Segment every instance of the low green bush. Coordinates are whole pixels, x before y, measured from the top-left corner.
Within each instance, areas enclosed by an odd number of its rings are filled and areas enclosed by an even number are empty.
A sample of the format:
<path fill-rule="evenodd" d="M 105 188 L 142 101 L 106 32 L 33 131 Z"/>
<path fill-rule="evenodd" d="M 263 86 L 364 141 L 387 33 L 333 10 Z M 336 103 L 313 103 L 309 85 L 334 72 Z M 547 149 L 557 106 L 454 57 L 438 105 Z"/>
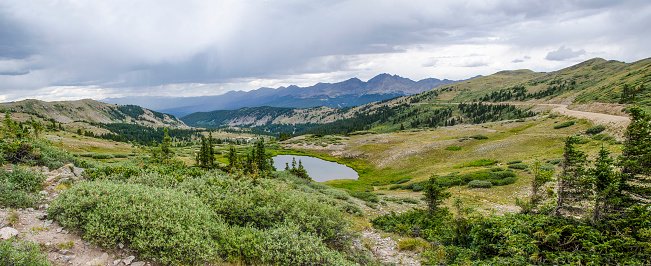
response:
<path fill-rule="evenodd" d="M 508 166 L 508 168 L 522 170 L 527 169 L 528 166 L 525 164 L 520 163 L 516 164 L 513 164 Z"/>
<path fill-rule="evenodd" d="M 216 242 L 220 233 L 227 230 L 226 225 L 197 197 L 179 191 L 162 189 L 138 184 L 122 184 L 109 181 L 96 181 L 92 182 L 82 182 L 71 188 L 54 200 L 48 210 L 50 215 L 64 226 L 80 230 L 84 238 L 95 244 L 108 248 L 113 248 L 119 243 L 129 243 L 130 248 L 136 251 L 144 258 L 152 258 L 163 264 L 200 264 L 206 262 L 213 262 L 217 256 L 218 247 Z"/>
<path fill-rule="evenodd" d="M 571 126 L 577 123 L 574 121 L 568 121 L 563 123 L 562 123 L 555 126 L 554 125 L 554 129 L 559 129 Z"/>
<path fill-rule="evenodd" d="M 488 137 L 484 135 L 478 134 L 473 135 L 469 136 L 469 138 L 475 139 L 479 140 L 488 139 Z"/>
<path fill-rule="evenodd" d="M 44 181 L 46 177 L 42 174 L 25 168 L 15 167 L 10 171 L 0 169 L 0 206 L 12 207 L 15 208 L 23 208 L 34 207 L 43 198 L 38 192 L 42 189 Z"/>
<path fill-rule="evenodd" d="M 114 155 L 113 154 L 103 153 L 95 153 L 94 155 L 93 153 L 91 157 L 94 159 L 113 159 L 114 157 Z"/>
<path fill-rule="evenodd" d="M 395 184 L 397 185 L 393 185 L 388 188 L 391 190 L 399 189 L 403 188 L 402 185 L 401 185 Z"/>
<path fill-rule="evenodd" d="M 0 169 L 0 181 L 14 184 L 15 189 L 22 190 L 28 192 L 37 192 L 41 190 L 43 186 L 43 182 L 47 178 L 42 174 L 25 168 L 19 167 L 15 167 L 10 171 Z"/>
<path fill-rule="evenodd" d="M 445 148 L 445 150 L 452 151 L 457 151 L 462 149 L 462 147 L 460 146 L 449 146 Z"/>
<path fill-rule="evenodd" d="M 615 140 L 615 137 L 605 133 L 602 133 L 595 135 L 591 138 L 595 140 L 606 141 L 611 141 Z"/>
<path fill-rule="evenodd" d="M 367 192 L 355 191 L 348 190 L 347 192 L 353 197 L 357 198 L 361 200 L 374 203 L 378 203 L 379 201 L 379 199 L 377 195 L 371 192 Z"/>
<path fill-rule="evenodd" d="M 511 161 L 507 162 L 507 165 L 518 164 L 518 163 L 522 163 L 522 160 L 513 160 L 515 161 Z"/>
<path fill-rule="evenodd" d="M 599 125 L 591 127 L 586 130 L 585 134 L 593 135 L 598 134 L 605 130 L 606 128 L 606 127 L 602 125 Z"/>
<path fill-rule="evenodd" d="M 405 203 L 414 204 L 418 204 L 420 201 L 418 199 L 410 198 L 402 198 L 402 201 Z"/>
<path fill-rule="evenodd" d="M 488 159 L 480 159 L 478 160 L 477 160 L 469 162 L 455 166 L 455 168 L 474 167 L 479 167 L 497 164 L 498 162 L 499 161 Z"/>
<path fill-rule="evenodd" d="M 551 159 L 546 161 L 546 163 L 553 164 L 551 165 L 556 165 L 562 162 L 563 159 L 561 158 L 554 158 L 556 159 Z"/>
<path fill-rule="evenodd" d="M 402 179 L 391 182 L 394 184 L 402 184 L 410 181 L 412 179 L 408 178 L 404 178 L 406 179 Z"/>
<path fill-rule="evenodd" d="M 540 170 L 547 171 L 549 171 L 554 172 L 555 170 L 555 169 L 554 165 L 548 164 L 544 164 L 540 166 Z"/>
<path fill-rule="evenodd" d="M 0 265 L 18 265 L 41 266 L 49 266 L 53 264 L 47 259 L 47 254 L 39 249 L 38 245 L 32 242 L 18 240 L 14 238 L 7 240 L 0 240 Z"/>
<path fill-rule="evenodd" d="M 344 191 L 336 189 L 331 188 L 321 192 L 323 193 L 326 195 L 327 195 L 336 199 L 344 200 L 348 200 L 350 198 L 348 193 L 347 193 Z"/>

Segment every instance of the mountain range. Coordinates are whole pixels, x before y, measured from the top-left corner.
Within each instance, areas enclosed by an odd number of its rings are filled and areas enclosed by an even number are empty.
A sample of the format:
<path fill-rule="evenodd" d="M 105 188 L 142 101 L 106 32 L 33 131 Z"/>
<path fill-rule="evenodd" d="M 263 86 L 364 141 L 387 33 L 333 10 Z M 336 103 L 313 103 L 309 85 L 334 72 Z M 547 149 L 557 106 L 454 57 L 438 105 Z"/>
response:
<path fill-rule="evenodd" d="M 416 126 L 426 124 L 435 126 L 455 117 L 455 121 L 463 120 L 462 114 L 454 110 L 441 120 L 433 121 L 433 117 L 438 116 L 437 109 L 465 102 L 522 102 L 554 104 L 565 104 L 586 111 L 601 112 L 605 110 L 596 110 L 600 105 L 595 103 L 614 103 L 625 104 L 636 103 L 646 109 L 651 109 L 651 58 L 629 63 L 595 58 L 554 72 L 536 72 L 529 70 L 506 70 L 490 75 L 436 87 L 430 90 L 409 96 L 371 103 L 351 108 L 336 108 L 320 107 L 301 109 L 270 107 L 259 107 L 194 113 L 180 118 L 189 126 L 200 127 L 237 126 L 254 127 L 273 132 L 285 132 L 298 133 L 313 132 L 316 128 L 327 132 L 323 125 L 337 123 L 350 126 L 346 130 L 360 129 L 364 126 L 377 126 L 387 129 L 394 129 L 403 124 Z"/>
<path fill-rule="evenodd" d="M 123 105 L 132 104 L 180 117 L 191 113 L 218 110 L 231 110 L 246 107 L 256 107 L 263 106 L 282 107 L 305 108 L 322 106 L 329 107 L 343 107 L 356 106 L 401 96 L 407 96 L 430 90 L 435 87 L 455 82 L 447 79 L 441 80 L 434 78 L 429 78 L 417 81 L 395 75 L 381 74 L 365 82 L 357 78 L 353 78 L 337 83 L 320 83 L 307 87 L 301 87 L 294 85 L 274 89 L 266 87 L 250 91 L 230 91 L 222 95 L 194 97 L 137 97 L 109 98 L 101 100 L 104 102 Z"/>

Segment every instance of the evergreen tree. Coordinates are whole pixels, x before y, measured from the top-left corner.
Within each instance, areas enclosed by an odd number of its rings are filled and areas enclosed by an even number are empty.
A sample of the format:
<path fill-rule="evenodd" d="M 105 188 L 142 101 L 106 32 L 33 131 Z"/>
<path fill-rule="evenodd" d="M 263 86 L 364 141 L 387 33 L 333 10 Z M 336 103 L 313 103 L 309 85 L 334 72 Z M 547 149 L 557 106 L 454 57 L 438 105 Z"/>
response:
<path fill-rule="evenodd" d="M 613 171 L 614 165 L 614 161 L 611 157 L 609 151 L 602 145 L 598 155 L 595 161 L 595 167 L 590 169 L 589 172 L 592 178 L 594 184 L 593 186 L 595 195 L 595 199 L 592 220 L 593 222 L 597 222 L 602 218 L 604 214 L 611 213 L 614 211 L 614 206 L 618 205 L 619 193 L 619 174 Z"/>
<path fill-rule="evenodd" d="M 227 157 L 229 164 L 229 171 L 233 171 L 233 170 L 238 168 L 239 160 L 237 153 L 234 146 L 231 143 L 229 146 L 229 152 Z"/>
<path fill-rule="evenodd" d="M 164 137 L 160 147 L 161 149 L 162 154 L 165 160 L 166 159 L 170 159 L 173 154 L 172 150 L 171 149 L 171 138 L 168 133 L 168 128 L 164 128 Z"/>
<path fill-rule="evenodd" d="M 292 166 L 290 169 L 288 165 L 287 164 L 286 169 L 288 169 L 290 173 L 300 178 L 306 179 L 308 180 L 312 180 L 307 173 L 307 172 L 304 168 L 301 161 L 299 160 L 298 164 L 298 168 L 297 166 L 295 158 L 293 158 L 292 161 Z"/>
<path fill-rule="evenodd" d="M 638 202 L 651 203 L 651 116 L 645 112 L 638 106 L 630 107 L 631 121 L 624 135 L 625 141 L 621 156 L 619 159 L 619 164 L 622 168 L 621 172 L 622 174 L 619 186 L 623 192 L 623 196 L 627 197 L 627 204 L 620 207 L 626 207 Z"/>
<path fill-rule="evenodd" d="M 575 136 L 571 136 L 566 139 L 565 143 L 562 166 L 562 172 L 557 182 L 558 192 L 557 205 L 552 215 L 559 215 L 563 211 L 579 212 L 584 211 L 578 205 L 583 201 L 592 195 L 591 187 L 591 183 L 586 174 L 585 163 L 586 165 L 586 157 L 585 153 L 576 149 L 575 145 L 579 142 L 580 138 Z"/>
<path fill-rule="evenodd" d="M 30 123 L 34 131 L 35 138 L 39 138 L 39 133 L 43 130 L 43 126 L 39 122 L 35 121 L 33 117 L 31 117 Z"/>
<path fill-rule="evenodd" d="M 214 160 L 215 154 L 213 140 L 212 134 L 213 133 L 209 132 L 209 136 L 207 146 L 208 144 L 207 155 L 208 153 L 207 163 L 210 168 L 214 167 L 215 166 L 215 162 Z"/>
<path fill-rule="evenodd" d="M 546 193 L 543 193 L 541 190 L 547 183 L 552 181 L 554 172 L 553 171 L 542 169 L 540 161 L 536 160 L 533 165 L 532 170 L 533 178 L 531 182 L 531 194 L 528 202 L 524 203 L 519 202 L 515 203 L 522 208 L 521 212 L 525 214 L 537 211 L 538 206 L 541 201 L 545 198 Z"/>
<path fill-rule="evenodd" d="M 438 181 L 438 176 L 432 175 L 429 179 L 425 186 L 424 191 L 426 200 L 428 207 L 429 213 L 433 215 L 439 211 L 440 207 L 444 200 L 450 197 L 451 193 L 446 191 L 446 187 L 440 185 Z"/>

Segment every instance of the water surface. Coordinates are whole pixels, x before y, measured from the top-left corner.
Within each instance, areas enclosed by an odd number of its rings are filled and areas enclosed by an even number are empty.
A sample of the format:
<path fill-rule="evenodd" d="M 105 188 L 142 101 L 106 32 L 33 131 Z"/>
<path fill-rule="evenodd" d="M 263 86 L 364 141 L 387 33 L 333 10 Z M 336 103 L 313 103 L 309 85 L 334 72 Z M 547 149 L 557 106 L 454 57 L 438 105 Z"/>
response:
<path fill-rule="evenodd" d="M 277 170 L 281 171 L 285 169 L 286 163 L 291 167 L 292 158 L 296 158 L 297 167 L 299 159 L 308 175 L 316 182 L 322 182 L 339 179 L 358 179 L 358 174 L 351 168 L 345 165 L 320 159 L 315 157 L 291 155 L 278 155 L 274 157 L 273 156 L 274 164 Z"/>

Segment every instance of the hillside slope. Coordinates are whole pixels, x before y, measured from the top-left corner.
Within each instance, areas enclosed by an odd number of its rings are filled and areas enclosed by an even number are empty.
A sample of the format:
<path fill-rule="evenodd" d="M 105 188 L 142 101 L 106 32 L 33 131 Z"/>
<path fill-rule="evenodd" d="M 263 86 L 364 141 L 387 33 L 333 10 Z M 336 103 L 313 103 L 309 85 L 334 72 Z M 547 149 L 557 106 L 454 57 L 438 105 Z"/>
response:
<path fill-rule="evenodd" d="M 16 102 L 0 103 L 0 108 L 7 109 L 17 112 L 29 113 L 47 119 L 53 119 L 60 123 L 70 123 L 78 121 L 101 123 L 127 123 L 158 127 L 162 126 L 173 127 L 187 127 L 183 122 L 174 116 L 146 109 L 138 106 L 130 105 L 123 106 L 104 103 L 89 99 L 73 101 L 66 101 L 48 102 L 31 99 Z"/>
<path fill-rule="evenodd" d="M 271 112 L 267 114 L 255 108 L 243 109 L 228 112 L 227 116 L 223 111 L 188 115 L 181 119 L 192 126 L 218 126 L 231 125 L 260 127 L 266 130 L 294 132 L 296 128 L 302 128 L 308 133 L 310 129 L 334 122 L 334 132 L 338 132 L 373 127 L 382 127 L 384 131 L 397 130 L 401 125 L 411 127 L 448 125 L 452 122 L 457 123 L 473 123 L 474 117 L 463 116 L 451 104 L 474 102 L 508 103 L 527 108 L 541 104 L 563 104 L 584 111 L 625 116 L 622 110 L 631 103 L 639 104 L 648 110 L 651 106 L 651 59 L 646 59 L 631 63 L 626 63 L 595 58 L 564 69 L 548 73 L 525 70 L 507 70 L 461 82 L 439 86 L 429 91 L 405 97 L 398 97 L 351 108 L 336 108 L 286 109 L 282 112 Z M 501 119 L 518 117 L 518 115 L 503 115 L 496 113 Z M 325 125 L 320 130 L 326 132 Z M 455 110 L 445 111 L 447 107 Z M 345 123 L 347 128 L 342 128 Z"/>

